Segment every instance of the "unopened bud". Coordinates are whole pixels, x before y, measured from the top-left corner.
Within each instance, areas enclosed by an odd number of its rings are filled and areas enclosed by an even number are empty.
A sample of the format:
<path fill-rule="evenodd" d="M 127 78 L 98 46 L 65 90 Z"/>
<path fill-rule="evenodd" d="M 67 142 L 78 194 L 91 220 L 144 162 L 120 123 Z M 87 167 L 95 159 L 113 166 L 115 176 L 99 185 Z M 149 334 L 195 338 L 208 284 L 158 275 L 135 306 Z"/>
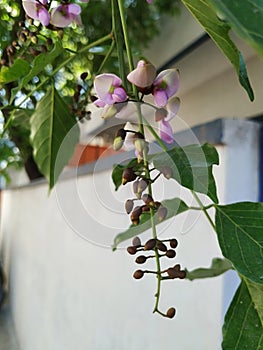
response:
<path fill-rule="evenodd" d="M 154 205 L 154 201 L 151 195 L 147 194 L 144 194 L 141 198 L 145 203 L 147 205 Z"/>
<path fill-rule="evenodd" d="M 120 136 L 118 136 L 114 138 L 113 147 L 114 150 L 117 151 L 121 149 L 123 145 L 124 141 L 123 140 Z"/>
<path fill-rule="evenodd" d="M 141 255 L 137 257 L 135 261 L 136 263 L 141 264 L 145 263 L 147 259 L 145 256 Z"/>
<path fill-rule="evenodd" d="M 125 209 L 127 214 L 130 214 L 133 208 L 134 204 L 133 200 L 129 199 L 125 202 Z"/>
<path fill-rule="evenodd" d="M 132 246 L 128 246 L 130 247 L 127 247 L 127 252 L 131 255 L 132 255 L 136 254 L 137 250 L 136 247 Z"/>
<path fill-rule="evenodd" d="M 167 317 L 172 319 L 175 315 L 176 311 L 175 308 L 172 307 L 168 309 L 166 313 L 166 315 Z"/>
<path fill-rule="evenodd" d="M 174 258 L 176 256 L 176 252 L 174 250 L 170 249 L 166 251 L 166 256 L 169 258 Z"/>
<path fill-rule="evenodd" d="M 151 250 L 155 248 L 156 244 L 156 239 L 152 238 L 153 239 L 150 239 L 146 242 L 144 246 L 144 250 Z"/>
<path fill-rule="evenodd" d="M 88 76 L 88 72 L 84 72 L 80 75 L 80 79 L 84 81 Z"/>
<path fill-rule="evenodd" d="M 163 221 L 166 217 L 168 212 L 167 208 L 166 208 L 162 206 L 160 206 L 157 211 L 157 214 L 159 222 Z"/>
<path fill-rule="evenodd" d="M 170 179 L 173 175 L 173 172 L 171 167 L 165 166 L 163 168 L 162 166 L 161 172 L 166 179 Z"/>
<path fill-rule="evenodd" d="M 172 248 L 176 248 L 178 245 L 178 241 L 174 238 L 170 240 L 170 247 Z"/>
<path fill-rule="evenodd" d="M 133 275 L 134 278 L 137 279 L 141 279 L 144 275 L 144 271 L 140 270 L 136 270 Z"/>
<path fill-rule="evenodd" d="M 122 184 L 125 185 L 126 183 L 134 181 L 137 177 L 137 176 L 134 172 L 132 168 L 128 167 L 129 168 L 125 168 L 122 175 Z"/>
<path fill-rule="evenodd" d="M 136 206 L 132 212 L 130 217 L 132 222 L 134 225 L 138 225 L 139 224 L 140 216 L 142 213 L 142 208 L 139 206 L 137 206 L 137 208 Z"/>
<path fill-rule="evenodd" d="M 153 82 L 156 76 L 156 68 L 150 63 L 143 60 L 140 60 L 137 65 L 137 66 L 133 71 L 128 74 L 127 79 L 133 84 L 140 88 L 146 88 L 152 85 Z"/>
<path fill-rule="evenodd" d="M 140 247 L 141 246 L 141 242 L 140 238 L 136 236 L 137 237 L 134 237 L 132 241 L 132 245 L 136 247 Z"/>
<path fill-rule="evenodd" d="M 158 242 L 157 245 L 157 249 L 163 252 L 166 252 L 167 250 L 167 249 L 166 245 L 162 242 Z"/>

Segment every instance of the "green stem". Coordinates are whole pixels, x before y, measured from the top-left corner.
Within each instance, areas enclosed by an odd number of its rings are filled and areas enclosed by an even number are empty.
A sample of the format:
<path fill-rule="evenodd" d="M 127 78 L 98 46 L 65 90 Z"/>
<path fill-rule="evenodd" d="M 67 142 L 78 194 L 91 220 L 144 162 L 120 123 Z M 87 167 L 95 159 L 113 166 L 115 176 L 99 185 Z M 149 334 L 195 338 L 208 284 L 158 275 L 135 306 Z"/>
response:
<path fill-rule="evenodd" d="M 111 0 L 112 12 L 112 28 L 114 35 L 114 39 L 116 43 L 117 53 L 118 57 L 119 69 L 120 77 L 122 80 L 124 88 L 127 90 L 127 81 L 126 76 L 125 63 L 123 45 L 122 24 L 118 7 L 118 3 L 117 0 Z"/>
<path fill-rule="evenodd" d="M 204 214 L 215 231 L 216 233 L 216 227 L 214 223 L 207 210 L 208 208 L 205 206 L 204 206 L 202 202 L 196 193 L 193 190 L 191 191 L 193 196 L 197 202 L 200 207 L 200 208 L 204 213 Z M 212 204 L 211 207 L 213 206 Z"/>
<path fill-rule="evenodd" d="M 107 53 L 104 58 L 97 72 L 97 75 L 100 74 L 100 73 L 102 70 L 105 64 L 111 55 L 115 47 L 115 41 L 113 40 L 109 49 L 107 52 Z"/>

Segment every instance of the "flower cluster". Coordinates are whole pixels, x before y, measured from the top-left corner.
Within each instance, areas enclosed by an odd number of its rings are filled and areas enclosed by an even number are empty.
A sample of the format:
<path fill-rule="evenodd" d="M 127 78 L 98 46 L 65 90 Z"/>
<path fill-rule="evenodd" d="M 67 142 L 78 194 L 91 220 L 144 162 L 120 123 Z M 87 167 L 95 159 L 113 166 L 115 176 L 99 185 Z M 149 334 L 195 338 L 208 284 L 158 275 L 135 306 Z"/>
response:
<path fill-rule="evenodd" d="M 140 60 L 134 70 L 128 74 L 127 78 L 129 82 L 135 85 L 142 96 L 151 94 L 153 95 L 155 114 L 155 121 L 159 123 L 160 136 L 163 141 L 169 144 L 174 142 L 173 135 L 173 131 L 169 121 L 176 116 L 179 108 L 180 102 L 179 98 L 175 96 L 179 86 L 179 73 L 177 69 L 168 69 L 161 72 L 157 75 L 155 67 L 150 63 L 143 60 Z M 95 78 L 94 87 L 98 98 L 95 102 L 96 106 L 105 108 L 102 115 L 105 119 L 114 116 L 124 120 L 130 113 L 128 104 L 123 102 L 129 101 L 127 94 L 122 84 L 122 80 L 114 74 L 100 74 Z M 139 102 L 142 103 L 142 98 Z"/>
<path fill-rule="evenodd" d="M 47 0 L 23 0 L 22 4 L 25 11 L 28 16 L 33 19 L 39 20 L 43 26 L 47 26 L 51 24 L 57 27 L 62 28 L 68 26 L 71 22 L 75 22 L 79 24 L 81 23 L 80 15 L 81 11 L 81 7 L 79 5 L 70 3 L 62 2 L 56 7 L 52 8 L 50 6 L 50 2 Z M 87 2 L 90 0 L 80 0 L 83 2 Z"/>

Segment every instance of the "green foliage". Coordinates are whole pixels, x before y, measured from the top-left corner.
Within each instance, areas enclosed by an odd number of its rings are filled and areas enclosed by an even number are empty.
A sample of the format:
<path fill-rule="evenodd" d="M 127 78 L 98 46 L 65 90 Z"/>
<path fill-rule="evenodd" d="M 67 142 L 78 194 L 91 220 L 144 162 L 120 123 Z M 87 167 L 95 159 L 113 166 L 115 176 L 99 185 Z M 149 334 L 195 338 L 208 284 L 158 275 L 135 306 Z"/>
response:
<path fill-rule="evenodd" d="M 236 1 L 220 0 L 222 1 L 209 0 L 213 6 L 217 14 L 221 20 L 225 22 L 244 40 L 252 47 L 256 50 L 261 57 L 263 57 L 263 31 L 262 27 L 263 17 L 263 6 L 261 0 L 251 1 L 242 1 L 242 6 L 240 6 L 240 3 Z"/>
<path fill-rule="evenodd" d="M 183 3 L 200 23 L 213 40 L 233 65 L 238 75 L 240 83 L 245 89 L 247 92 L 251 101 L 253 101 L 254 97 L 253 91 L 250 84 L 247 74 L 246 68 L 242 54 L 238 50 L 235 44 L 232 40 L 229 35 L 230 26 L 224 22 L 219 19 L 216 13 L 211 5 L 210 0 L 182 0 Z M 215 3 L 219 3 L 218 1 Z"/>
<path fill-rule="evenodd" d="M 216 203 L 218 202 L 216 191 L 216 186 L 212 171 L 212 164 L 219 164 L 218 154 L 215 148 L 209 144 L 205 144 L 201 146 L 197 145 L 192 145 L 184 147 L 175 147 L 165 153 L 163 152 L 158 155 L 153 156 L 153 163 L 156 168 L 161 171 L 164 166 L 169 166 L 172 170 L 172 177 L 181 185 L 194 191 L 206 194 Z"/>
<path fill-rule="evenodd" d="M 263 222 L 263 203 L 242 202 L 223 206 L 216 206 L 216 217 L 215 219 L 219 242 L 223 255 L 231 261 L 238 272 L 247 278 L 257 283 L 263 284 L 263 273 L 262 269 L 263 257 L 263 236 L 262 232 Z"/>
<path fill-rule="evenodd" d="M 186 279 L 191 280 L 215 277 L 220 275 L 233 268 L 232 264 L 226 259 L 217 258 L 213 258 L 211 265 L 209 268 L 198 268 L 191 271 L 186 271 Z"/>
<path fill-rule="evenodd" d="M 38 104 L 36 110 L 30 119 L 31 133 L 31 137 L 34 157 L 40 170 L 48 180 L 50 189 L 52 189 L 59 175 L 72 156 L 75 146 L 79 139 L 79 130 L 75 127 L 76 123 L 69 111 L 66 104 L 52 85 L 45 95 Z M 62 143 L 65 138 L 72 129 L 75 131 L 71 134 L 70 143 L 68 144 L 67 151 L 58 157 L 59 150 Z"/>
<path fill-rule="evenodd" d="M 242 281 L 233 299 L 225 318 L 225 322 L 223 328 L 223 335 L 222 350 L 228 350 L 232 349 L 241 350 L 249 349 L 261 350 L 263 347 L 263 328 L 258 314 L 245 281 Z M 260 300 L 262 305 L 262 287 L 257 296 Z"/>

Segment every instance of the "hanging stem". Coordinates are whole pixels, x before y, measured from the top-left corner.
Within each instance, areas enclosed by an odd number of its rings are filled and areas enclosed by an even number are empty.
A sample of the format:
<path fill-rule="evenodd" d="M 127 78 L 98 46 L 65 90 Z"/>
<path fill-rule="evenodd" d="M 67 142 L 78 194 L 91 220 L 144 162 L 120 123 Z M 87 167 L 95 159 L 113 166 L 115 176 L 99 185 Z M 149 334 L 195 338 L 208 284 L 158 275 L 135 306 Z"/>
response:
<path fill-rule="evenodd" d="M 125 15 L 124 4 L 124 0 L 118 0 L 119 11 L 121 19 L 122 28 L 125 44 L 127 55 L 128 62 L 129 66 L 129 70 L 132 71 L 134 68 L 132 52 L 128 35 L 127 25 Z M 157 285 L 157 290 L 155 295 L 156 299 L 154 308 L 153 312 L 161 313 L 158 308 L 160 296 L 161 286 L 161 269 L 160 258 L 157 247 L 155 250 L 156 267 Z M 136 101 L 139 130 L 142 135 L 145 135 L 143 122 L 144 120 L 141 109 L 141 104 L 139 101 L 138 91 L 135 85 L 132 85 L 133 92 Z M 146 178 L 150 179 L 150 172 L 147 157 L 147 153 L 145 149 L 143 152 L 143 159 L 145 168 Z M 154 220 L 154 212 L 151 207 L 150 211 L 152 232 L 153 238 L 157 238 L 156 226 Z M 152 195 L 152 189 L 151 182 L 149 182 L 148 189 L 149 194 Z"/>

